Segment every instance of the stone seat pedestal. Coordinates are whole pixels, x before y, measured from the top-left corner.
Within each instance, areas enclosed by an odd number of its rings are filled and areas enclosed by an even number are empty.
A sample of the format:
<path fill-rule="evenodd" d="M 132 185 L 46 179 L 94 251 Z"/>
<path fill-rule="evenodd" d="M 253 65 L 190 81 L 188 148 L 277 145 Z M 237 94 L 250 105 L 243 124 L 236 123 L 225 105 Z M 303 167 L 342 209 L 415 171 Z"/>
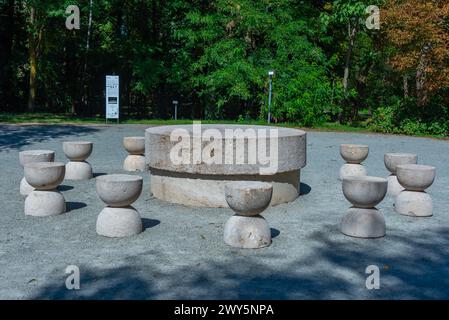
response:
<path fill-rule="evenodd" d="M 140 176 L 120 174 L 103 175 L 96 178 L 96 188 L 99 198 L 107 205 L 100 213 L 97 218 L 96 227 L 96 231 L 99 235 L 112 238 L 118 238 L 136 235 L 142 232 L 142 221 L 139 213 L 131 204 L 137 200 L 141 193 L 143 184 L 143 180 Z"/>
<path fill-rule="evenodd" d="M 232 247 L 253 249 L 265 247 L 271 245 L 271 230 L 266 220 L 260 215 L 269 205 L 272 195 L 273 188 L 270 184 L 261 182 L 232 182 L 225 185 L 225 198 L 231 208 L 236 214 L 230 217 L 224 227 L 224 242 Z"/>
<path fill-rule="evenodd" d="M 145 137 L 125 137 L 123 141 L 123 145 L 129 154 L 124 161 L 123 167 L 125 171 L 145 171 L 146 166 L 145 163 Z"/>

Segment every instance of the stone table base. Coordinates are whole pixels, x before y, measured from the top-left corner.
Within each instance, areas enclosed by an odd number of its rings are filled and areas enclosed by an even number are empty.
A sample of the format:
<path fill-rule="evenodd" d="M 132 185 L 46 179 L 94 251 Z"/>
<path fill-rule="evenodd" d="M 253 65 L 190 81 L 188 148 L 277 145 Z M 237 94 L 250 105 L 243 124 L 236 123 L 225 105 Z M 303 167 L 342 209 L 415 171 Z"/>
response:
<path fill-rule="evenodd" d="M 298 197 L 300 189 L 300 174 L 299 170 L 291 172 L 281 173 L 275 175 L 263 176 L 260 175 L 256 176 L 222 176 L 200 175 L 180 173 L 163 172 L 152 169 L 150 176 L 150 185 L 153 196 L 164 201 L 196 207 L 218 207 L 227 208 L 228 205 L 225 199 L 225 185 L 231 181 L 258 181 L 269 182 L 273 187 L 273 193 L 270 205 L 275 205 L 293 201 Z"/>

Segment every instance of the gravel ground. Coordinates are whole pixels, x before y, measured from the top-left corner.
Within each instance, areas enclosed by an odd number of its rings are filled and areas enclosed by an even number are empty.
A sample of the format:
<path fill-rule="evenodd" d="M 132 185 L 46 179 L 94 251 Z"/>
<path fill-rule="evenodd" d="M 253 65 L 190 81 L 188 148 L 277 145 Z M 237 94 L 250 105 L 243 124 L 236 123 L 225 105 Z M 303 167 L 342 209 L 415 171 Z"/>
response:
<path fill-rule="evenodd" d="M 232 213 L 230 209 L 200 209 L 165 203 L 149 196 L 148 174 L 144 174 L 144 192 L 135 204 L 144 219 L 145 231 L 140 235 L 125 239 L 110 239 L 98 236 L 95 232 L 96 217 L 104 205 L 96 196 L 94 179 L 87 182 L 64 182 L 61 188 L 71 210 L 66 214 L 48 218 L 26 217 L 23 212 L 24 201 L 17 192 L 23 171 L 18 162 L 18 151 L 42 148 L 56 150 L 56 161 L 66 161 L 62 152 L 62 141 L 72 139 L 94 141 L 94 150 L 89 160 L 96 174 L 121 172 L 126 152 L 121 145 L 123 136 L 143 135 L 145 126 L 133 125 L 101 126 L 26 126 L 0 125 L 0 299 L 385 299 L 449 299 L 449 193 L 448 141 L 385 135 L 308 132 L 308 164 L 302 171 L 302 195 L 294 202 L 270 208 L 263 213 L 272 228 L 273 244 L 267 248 L 255 250 L 240 250 L 226 246 L 222 240 L 223 225 Z M 388 236 L 373 240 L 349 238 L 338 232 L 338 224 L 349 204 L 342 195 L 341 184 L 337 179 L 339 167 L 344 163 L 339 154 L 340 143 L 365 143 L 370 145 L 370 154 L 365 163 L 370 175 L 388 176 L 382 160 L 385 152 L 412 152 L 418 154 L 420 163 L 437 166 L 437 180 L 428 191 L 434 199 L 434 216 L 430 218 L 411 218 L 398 215 L 393 211 L 392 199 L 387 199 L 377 207 L 385 213 Z M 65 286 L 67 265 L 78 265 L 81 273 L 81 290 L 69 291 Z M 377 265 L 380 269 L 380 290 L 367 290 L 365 269 L 368 265 Z"/>

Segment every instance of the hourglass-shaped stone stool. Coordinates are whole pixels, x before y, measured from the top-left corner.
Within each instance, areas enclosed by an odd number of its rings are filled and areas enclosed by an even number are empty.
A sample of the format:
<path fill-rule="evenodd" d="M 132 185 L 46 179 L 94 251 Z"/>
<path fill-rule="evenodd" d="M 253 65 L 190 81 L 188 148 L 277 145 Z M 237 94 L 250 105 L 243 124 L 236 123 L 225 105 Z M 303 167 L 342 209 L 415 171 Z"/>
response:
<path fill-rule="evenodd" d="M 145 155 L 144 157 L 145 149 L 145 137 L 125 137 L 123 141 L 123 145 L 129 154 L 124 161 L 123 167 L 125 171 L 145 171 Z"/>
<path fill-rule="evenodd" d="M 66 171 L 65 180 L 88 180 L 93 178 L 93 174 L 91 165 L 85 160 L 91 155 L 93 147 L 93 143 L 86 141 L 67 141 L 63 143 L 63 151 L 66 156 L 70 161 L 66 165 Z"/>
<path fill-rule="evenodd" d="M 37 216 L 49 216 L 61 214 L 66 212 L 66 204 L 64 196 L 58 191 L 56 189 L 64 179 L 65 173 L 65 164 L 58 162 L 36 162 L 26 164 L 24 168 L 26 181 L 35 189 L 29 194 L 25 200 L 25 206 L 24 210 L 26 215 Z"/>
<path fill-rule="evenodd" d="M 433 184 L 435 178 L 436 170 L 433 166 L 410 164 L 406 165 L 398 165 L 396 173 L 398 181 L 405 189 L 399 193 L 400 194 L 396 197 L 395 206 L 395 211 L 403 215 L 418 217 L 427 217 L 433 215 L 433 205 L 431 196 L 424 191 Z"/>
<path fill-rule="evenodd" d="M 395 197 L 405 189 L 399 183 L 396 174 L 397 166 L 405 164 L 417 164 L 417 155 L 408 153 L 386 153 L 384 156 L 384 161 L 386 168 L 392 173 L 387 177 L 388 183 L 388 188 L 387 195 Z"/>
<path fill-rule="evenodd" d="M 267 208 L 271 200 L 273 188 L 271 184 L 262 182 L 252 181 L 242 181 L 240 182 L 232 182 L 225 185 L 225 197 L 229 206 L 236 214 L 231 217 L 226 223 L 224 227 L 224 239 L 225 243 L 233 247 L 244 248 L 261 248 L 271 245 L 271 230 L 266 220 L 259 214 Z"/>
<path fill-rule="evenodd" d="M 50 150 L 27 150 L 19 152 L 19 161 L 22 167 L 29 163 L 40 162 L 53 162 L 54 160 L 55 152 Z M 20 183 L 20 194 L 23 196 L 27 196 L 35 189 L 30 185 L 29 185 L 24 176 Z"/>
<path fill-rule="evenodd" d="M 365 168 L 361 163 L 368 157 L 369 152 L 369 148 L 367 145 L 347 144 L 342 144 L 340 147 L 340 154 L 346 162 L 340 169 L 339 174 L 339 179 L 343 180 L 344 177 L 351 176 L 366 176 L 367 172 Z"/>
<path fill-rule="evenodd" d="M 125 237 L 139 234 L 142 230 L 142 221 L 139 212 L 130 205 L 137 200 L 142 191 L 143 181 L 142 177 L 134 175 L 119 174 L 103 175 L 96 178 L 96 189 L 99 197 L 107 206 L 100 213 L 97 219 L 96 226 L 96 232 L 100 235 L 108 237 Z"/>
<path fill-rule="evenodd" d="M 341 222 L 340 229 L 343 234 L 354 237 L 365 238 L 374 238 L 383 237 L 386 232 L 385 220 L 382 212 L 374 207 L 384 199 L 386 194 L 388 185 L 388 181 L 382 178 L 367 176 L 351 176 L 343 179 L 342 187 L 345 198 L 353 205 L 346 213 Z"/>

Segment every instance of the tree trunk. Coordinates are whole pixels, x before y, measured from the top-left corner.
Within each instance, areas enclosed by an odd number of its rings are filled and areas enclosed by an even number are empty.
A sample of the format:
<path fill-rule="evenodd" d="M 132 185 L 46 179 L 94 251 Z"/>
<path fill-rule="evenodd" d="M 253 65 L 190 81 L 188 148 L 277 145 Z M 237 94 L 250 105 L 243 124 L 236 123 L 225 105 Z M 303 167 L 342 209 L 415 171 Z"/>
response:
<path fill-rule="evenodd" d="M 349 21 L 348 26 L 348 47 L 346 55 L 344 72 L 343 83 L 344 93 L 346 98 L 348 94 L 348 90 L 349 70 L 350 70 L 351 58 L 353 50 L 354 44 L 358 29 L 357 26 L 351 28 L 351 24 Z"/>
<path fill-rule="evenodd" d="M 92 25 L 92 12 L 93 0 L 89 0 L 89 15 L 87 33 L 86 39 L 85 56 L 83 71 L 82 78 L 82 88 L 81 99 L 83 107 L 88 105 L 87 86 L 87 73 L 88 61 L 88 57 L 90 46 L 91 29 Z M 76 113 L 76 104 L 72 103 L 72 108 L 71 113 L 75 115 Z"/>
<path fill-rule="evenodd" d="M 37 64 L 37 53 L 36 42 L 32 32 L 29 32 L 29 36 L 28 40 L 29 44 L 29 62 L 30 66 L 29 83 L 29 89 L 28 104 L 27 108 L 29 112 L 33 112 L 35 108 L 36 90 L 36 86 Z M 33 6 L 30 11 L 30 24 L 32 27 L 35 23 L 36 15 L 36 11 Z"/>
<path fill-rule="evenodd" d="M 16 17 L 14 4 L 14 0 L 9 0 L 3 11 L 6 17 L 5 24 L 2 24 L 2 28 L 6 28 L 10 28 L 11 32 L 3 32 L 3 29 L 0 35 L 0 96 L 2 93 L 4 98 L 3 102 L 3 106 L 0 106 L 0 111 L 3 108 L 7 109 L 9 105 L 13 105 L 14 97 L 13 81 L 14 75 L 11 65 L 11 61 L 13 50 L 13 39 L 16 32 L 15 21 Z"/>
<path fill-rule="evenodd" d="M 403 76 L 403 94 L 405 99 L 407 99 L 409 96 L 409 89 L 408 80 L 408 76 L 409 75 L 405 74 Z"/>
<path fill-rule="evenodd" d="M 422 48 L 421 52 L 418 65 L 416 72 L 416 87 L 417 105 L 420 107 L 424 106 L 428 100 L 428 94 L 426 86 L 426 75 L 427 59 L 426 55 L 431 48 L 429 44 L 427 44 Z"/>
<path fill-rule="evenodd" d="M 345 65 L 344 69 L 343 84 L 344 94 L 345 98 L 348 98 L 348 88 L 349 74 L 353 49 L 358 29 L 357 25 L 356 24 L 353 28 L 351 25 L 351 21 L 349 21 L 348 24 L 348 48 L 346 54 Z M 339 123 L 343 122 L 343 110 L 339 115 Z"/>

